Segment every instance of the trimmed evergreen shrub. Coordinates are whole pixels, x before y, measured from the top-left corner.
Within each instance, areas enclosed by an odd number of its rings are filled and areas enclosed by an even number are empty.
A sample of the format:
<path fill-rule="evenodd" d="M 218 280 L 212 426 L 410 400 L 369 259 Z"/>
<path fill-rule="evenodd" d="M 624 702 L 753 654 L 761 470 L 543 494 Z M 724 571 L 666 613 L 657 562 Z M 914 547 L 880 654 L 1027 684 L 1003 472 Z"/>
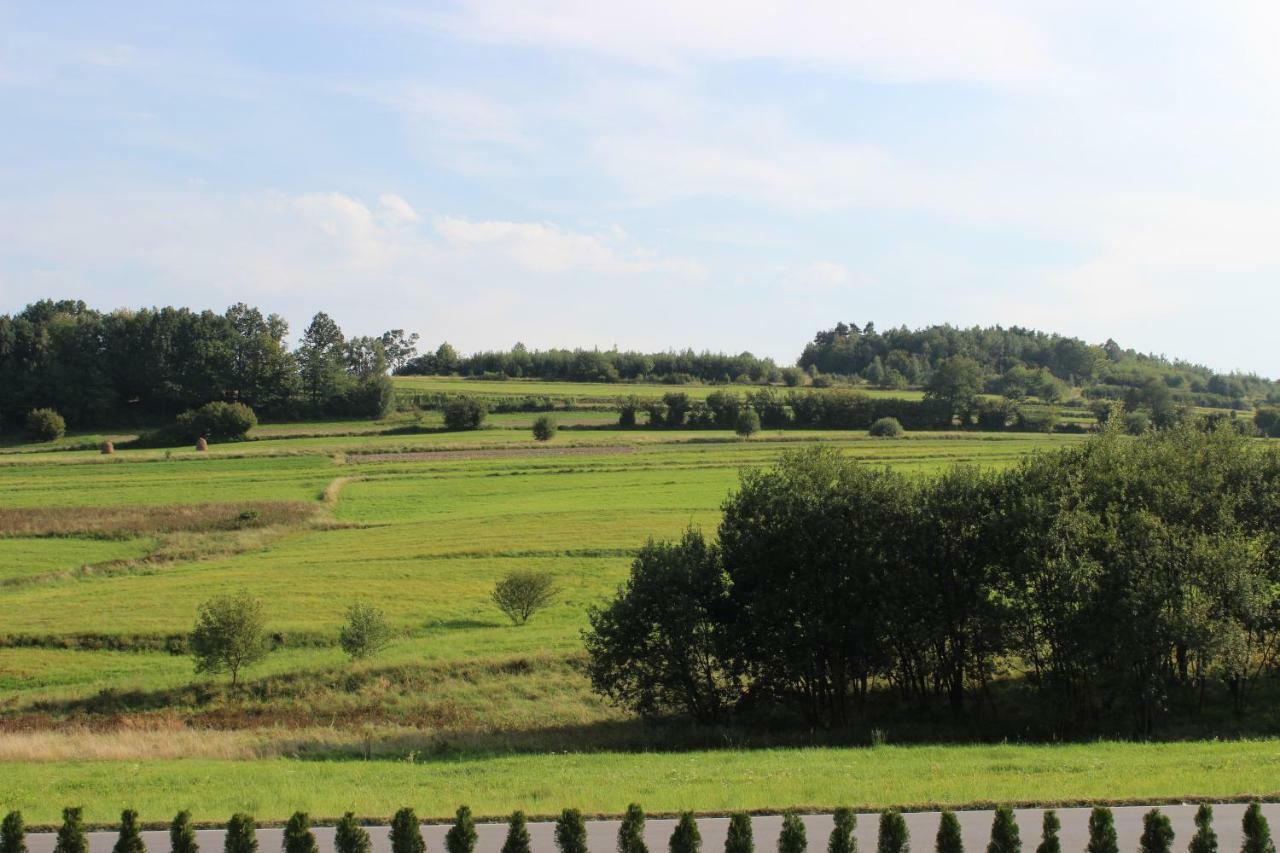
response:
<path fill-rule="evenodd" d="M 286 825 L 283 835 L 283 853 L 317 853 L 318 849 L 317 841 L 310 827 L 309 814 L 297 810 L 290 818 Z"/>
<path fill-rule="evenodd" d="M 1061 825 L 1055 810 L 1049 809 L 1044 812 L 1042 823 L 1042 836 L 1040 844 L 1037 846 L 1036 853 L 1062 853 L 1059 833 Z"/>
<path fill-rule="evenodd" d="M 725 853 L 754 853 L 755 848 L 754 843 L 752 820 L 748 814 L 741 812 L 731 814 L 725 846 Z"/>
<path fill-rule="evenodd" d="M 963 844 L 960 824 L 955 813 L 949 810 L 944 810 L 941 815 L 935 842 L 935 853 L 963 853 Z"/>
<path fill-rule="evenodd" d="M 987 853 L 1021 853 L 1021 845 L 1019 829 L 1016 823 L 1012 809 L 1007 806 L 998 806 L 994 813 L 990 840 L 987 849 Z"/>
<path fill-rule="evenodd" d="M 146 853 L 146 847 L 141 837 L 138 821 L 138 813 L 134 810 L 124 810 L 121 815 L 118 839 L 113 848 L 113 853 Z"/>
<path fill-rule="evenodd" d="M 669 841 L 669 853 L 700 853 L 701 847 L 701 836 L 696 821 L 692 812 L 683 812 L 680 817 Z"/>
<path fill-rule="evenodd" d="M 1140 853 L 1170 853 L 1174 834 L 1169 818 L 1157 809 L 1152 809 L 1143 816 L 1143 830 L 1140 840 Z"/>
<path fill-rule="evenodd" d="M 1267 819 L 1263 816 L 1260 804 L 1255 801 L 1250 804 L 1243 817 L 1243 826 L 1244 840 L 1241 849 L 1242 853 L 1275 853 L 1276 848 L 1272 839 Z"/>
<path fill-rule="evenodd" d="M 645 813 L 639 804 L 631 803 L 627 808 L 618 831 L 617 848 L 617 853 L 648 853 L 648 849 L 643 836 L 645 821 Z"/>
<path fill-rule="evenodd" d="M 477 838 L 477 834 L 471 811 L 466 805 L 458 807 L 454 823 L 446 834 L 445 843 L 447 853 L 473 853 Z"/>
<path fill-rule="evenodd" d="M 1095 807 L 1091 812 L 1088 825 L 1088 832 L 1089 838 L 1086 848 L 1086 853 L 1119 853 L 1113 814 L 1110 808 L 1103 807 Z"/>
<path fill-rule="evenodd" d="M 252 816 L 244 813 L 236 813 L 228 821 L 224 838 L 224 853 L 257 853 L 258 847 L 258 841 L 256 835 L 256 824 Z"/>
<path fill-rule="evenodd" d="M 61 438 L 65 435 L 66 427 L 65 421 L 61 415 L 53 409 L 41 408 L 30 411 L 25 420 L 26 433 L 33 440 L 43 442 L 50 442 Z"/>
<path fill-rule="evenodd" d="M 877 853 L 908 853 L 910 840 L 909 832 L 903 817 L 898 811 L 888 810 L 881 813 L 878 830 Z"/>
<path fill-rule="evenodd" d="M 78 807 L 63 808 L 63 822 L 57 832 L 54 853 L 88 853 L 88 842 L 85 834 L 82 817 L 82 809 Z"/>
<path fill-rule="evenodd" d="M 554 827 L 555 842 L 561 853 L 588 853 L 586 839 L 586 827 L 582 813 L 576 808 L 563 810 Z"/>
<path fill-rule="evenodd" d="M 503 845 L 500 853 L 530 853 L 531 846 L 526 817 L 523 811 L 517 810 L 508 819 L 508 831 Z"/>
<path fill-rule="evenodd" d="M 807 838 L 805 828 L 799 816 L 789 811 L 783 814 L 782 826 L 778 842 L 778 853 L 805 853 L 807 846 Z"/>
<path fill-rule="evenodd" d="M 532 429 L 533 437 L 539 441 L 548 441 L 555 436 L 558 430 L 558 424 L 554 417 L 547 415 L 541 415 L 534 421 Z"/>
<path fill-rule="evenodd" d="M 872 424 L 869 430 L 870 435 L 876 437 L 898 437 L 904 434 L 904 430 L 901 424 L 896 418 L 890 417 L 885 417 L 877 420 Z"/>
<path fill-rule="evenodd" d="M 734 422 L 734 429 L 737 435 L 745 438 L 755 434 L 761 429 L 761 420 L 758 413 L 752 407 L 744 407 L 738 413 Z"/>
<path fill-rule="evenodd" d="M 842 807 L 836 809 L 833 814 L 833 828 L 828 842 L 827 853 L 857 853 L 857 844 L 853 834 L 856 828 L 857 816 L 851 809 Z"/>
<path fill-rule="evenodd" d="M 169 828 L 171 853 L 198 853 L 199 847 L 189 811 L 183 810 L 176 814 Z"/>
<path fill-rule="evenodd" d="M 25 826 L 21 813 L 17 811 L 12 811 L 6 814 L 0 825 L 0 853 L 27 853 L 25 838 Z"/>
<path fill-rule="evenodd" d="M 390 840 L 392 853 L 425 853 L 426 848 L 425 841 L 422 834 L 419 820 L 412 808 L 405 807 L 397 811 L 392 820 L 390 831 Z"/>
<path fill-rule="evenodd" d="M 336 825 L 335 838 L 335 853 L 371 853 L 371 840 L 366 830 L 360 826 L 352 812 L 346 812 Z"/>
<path fill-rule="evenodd" d="M 1213 808 L 1208 804 L 1201 804 L 1198 809 L 1195 818 L 1196 831 L 1189 845 L 1189 853 L 1218 853 L 1218 841 L 1216 833 L 1212 827 L 1213 815 Z"/>

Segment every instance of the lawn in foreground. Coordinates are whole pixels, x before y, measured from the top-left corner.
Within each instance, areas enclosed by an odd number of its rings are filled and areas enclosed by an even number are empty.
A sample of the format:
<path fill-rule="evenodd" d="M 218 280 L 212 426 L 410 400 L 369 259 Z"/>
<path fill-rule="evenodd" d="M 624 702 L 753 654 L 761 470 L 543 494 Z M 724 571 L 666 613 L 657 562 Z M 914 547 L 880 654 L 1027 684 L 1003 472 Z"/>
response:
<path fill-rule="evenodd" d="M 235 811 L 249 811 L 261 821 L 281 822 L 295 810 L 309 811 L 314 819 L 331 821 L 349 809 L 366 818 L 385 820 L 398 808 L 411 804 L 424 819 L 446 819 L 460 803 L 468 803 L 479 816 L 502 816 L 519 807 L 536 816 L 549 816 L 570 805 L 592 814 L 619 814 L 632 801 L 652 812 L 805 809 L 959 806 L 993 802 L 1059 804 L 1093 801 L 1159 801 L 1195 797 L 1222 799 L 1274 795 L 1280 788 L 1280 740 L 1255 741 L 1142 744 L 1113 742 L 1044 746 L 928 746 L 657 753 L 590 753 L 480 757 L 417 761 L 176 760 L 0 764 L 0 807 L 21 809 L 30 824 L 55 824 L 63 805 L 82 804 L 89 822 L 112 823 L 125 806 L 138 809 L 144 821 L 167 821 L 178 809 L 190 809 L 198 822 L 222 822 Z"/>

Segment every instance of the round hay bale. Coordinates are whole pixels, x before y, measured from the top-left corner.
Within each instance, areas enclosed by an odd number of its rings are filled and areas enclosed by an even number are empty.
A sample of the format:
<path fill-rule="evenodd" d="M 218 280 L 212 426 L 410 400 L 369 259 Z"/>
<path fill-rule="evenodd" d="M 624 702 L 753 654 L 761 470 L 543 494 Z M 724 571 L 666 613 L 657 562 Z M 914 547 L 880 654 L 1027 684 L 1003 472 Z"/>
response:
<path fill-rule="evenodd" d="M 114 446 L 112 441 L 108 440 L 102 443 L 101 448 L 101 453 L 107 455 L 114 454 Z"/>
<path fill-rule="evenodd" d="M 207 451 L 208 447 L 208 443 L 204 437 L 199 437 L 196 443 L 195 450 L 201 452 Z"/>

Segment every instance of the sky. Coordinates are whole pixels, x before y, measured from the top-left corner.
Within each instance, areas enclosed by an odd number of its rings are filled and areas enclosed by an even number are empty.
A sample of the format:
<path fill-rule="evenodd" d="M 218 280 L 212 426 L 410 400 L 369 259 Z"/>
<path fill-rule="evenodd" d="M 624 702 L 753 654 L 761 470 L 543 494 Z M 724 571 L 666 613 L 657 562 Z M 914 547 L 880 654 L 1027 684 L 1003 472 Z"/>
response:
<path fill-rule="evenodd" d="M 513 345 L 746 350 L 790 363 L 816 331 L 836 323 L 1022 325 L 1232 369 L 1280 377 L 1280 50 L 1280 3 L 1225 0 L 826 1 L 744 0 L 526 0 L 219 3 L 0 1 L 0 314 L 41 298 L 79 298 L 100 309 L 172 304 L 219 310 L 242 300 L 287 317 L 296 336 L 316 310 L 327 310 L 350 335 L 401 327 L 467 352 Z"/>

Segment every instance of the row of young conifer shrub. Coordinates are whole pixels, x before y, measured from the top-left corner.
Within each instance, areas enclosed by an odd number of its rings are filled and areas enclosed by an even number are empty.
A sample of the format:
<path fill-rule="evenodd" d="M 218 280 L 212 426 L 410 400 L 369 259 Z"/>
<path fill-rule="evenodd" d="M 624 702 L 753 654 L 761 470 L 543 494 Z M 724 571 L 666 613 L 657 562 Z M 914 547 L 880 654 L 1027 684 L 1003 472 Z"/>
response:
<path fill-rule="evenodd" d="M 389 829 L 391 853 L 427 853 L 420 822 L 413 809 L 405 807 L 395 814 Z M 588 853 L 586 821 L 578 809 L 565 809 L 555 823 L 554 840 L 560 853 Z M 995 810 L 987 853 L 1022 853 L 1022 842 L 1012 808 L 1003 805 Z M 1112 809 L 1096 807 L 1090 813 L 1086 853 L 1120 853 Z M 876 853 L 910 853 L 911 839 L 902 813 L 888 809 L 880 814 Z M 1171 853 L 1175 837 L 1169 818 L 1157 808 L 1145 813 L 1139 853 Z M 1276 853 L 1269 826 L 1256 801 L 1244 812 L 1242 853 Z M 226 823 L 223 853 L 258 853 L 255 818 L 238 812 Z M 632 803 L 623 816 L 617 838 L 617 853 L 649 853 L 644 837 L 645 813 L 639 805 Z M 66 808 L 53 853 L 88 853 L 89 848 L 81 808 Z M 474 853 L 478 835 L 470 808 L 461 806 L 445 838 L 446 853 Z M 372 845 L 368 832 L 349 811 L 336 825 L 335 853 L 370 853 Z M 318 847 L 307 813 L 295 812 L 284 828 L 283 853 L 317 853 Z M 836 809 L 826 853 L 858 853 L 854 833 L 858 819 L 851 809 Z M 701 853 L 703 845 L 694 813 L 682 813 L 668 841 L 669 853 Z M 755 853 L 751 816 L 740 811 L 731 815 L 724 853 Z M 1201 804 L 1195 817 L 1196 830 L 1187 853 L 1218 853 L 1212 806 Z M 808 846 L 805 826 L 796 812 L 785 812 L 777 846 L 778 853 L 806 853 Z M 114 853 L 147 853 L 136 810 L 123 811 Z M 964 853 L 960 823 L 954 811 L 943 810 L 934 843 L 935 853 Z M 199 847 L 189 811 L 178 812 L 169 828 L 171 853 L 198 853 Z M 26 853 L 25 828 L 20 812 L 9 812 L 0 825 L 0 853 Z M 524 811 L 511 814 L 502 853 L 530 853 L 531 843 Z M 1055 810 L 1044 811 L 1041 838 L 1035 853 L 1061 853 L 1060 822 Z"/>

